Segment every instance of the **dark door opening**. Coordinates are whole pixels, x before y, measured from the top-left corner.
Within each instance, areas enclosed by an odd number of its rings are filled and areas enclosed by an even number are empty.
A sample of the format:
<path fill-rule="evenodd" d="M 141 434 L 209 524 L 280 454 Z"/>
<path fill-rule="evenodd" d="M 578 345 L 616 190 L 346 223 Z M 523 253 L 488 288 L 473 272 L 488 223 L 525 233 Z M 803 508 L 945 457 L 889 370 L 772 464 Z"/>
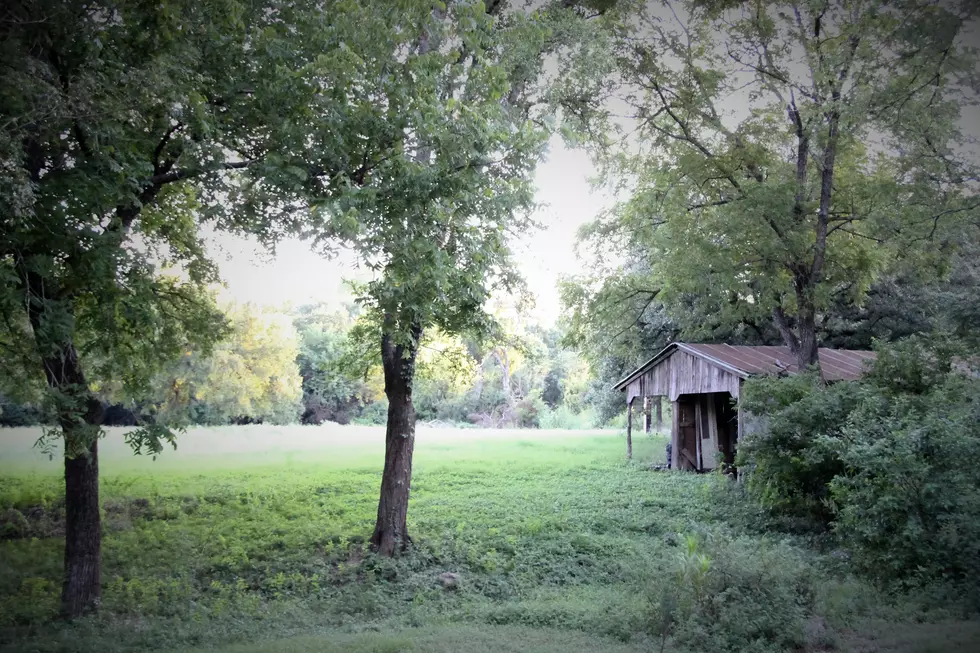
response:
<path fill-rule="evenodd" d="M 730 393 L 713 393 L 715 404 L 715 412 L 717 417 L 718 449 L 727 468 L 734 468 L 735 457 L 738 435 L 738 415 L 737 408 Z"/>
<path fill-rule="evenodd" d="M 677 459 L 678 469 L 685 470 L 699 470 L 697 433 L 696 416 L 696 396 L 684 395 L 678 397 L 676 404 L 677 412 L 677 444 L 678 450 Z"/>

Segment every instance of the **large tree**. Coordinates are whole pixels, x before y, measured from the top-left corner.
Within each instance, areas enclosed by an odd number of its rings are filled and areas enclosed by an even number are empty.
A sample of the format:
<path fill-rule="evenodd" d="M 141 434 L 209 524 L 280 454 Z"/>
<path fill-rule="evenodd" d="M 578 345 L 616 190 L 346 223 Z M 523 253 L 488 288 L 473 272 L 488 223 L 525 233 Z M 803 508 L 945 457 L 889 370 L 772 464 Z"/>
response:
<path fill-rule="evenodd" d="M 622 180 L 629 199 L 600 221 L 596 234 L 620 233 L 650 266 L 647 283 L 675 316 L 693 310 L 713 321 L 762 324 L 777 331 L 802 368 L 817 364 L 818 334 L 823 315 L 836 303 L 860 304 L 871 283 L 897 260 L 915 257 L 920 268 L 939 262 L 970 235 L 963 230 L 980 205 L 973 191 L 978 172 L 961 150 L 960 110 L 977 99 L 976 54 L 963 35 L 978 6 L 971 2 L 810 0 L 805 2 L 707 1 L 676 3 L 620 3 L 606 18 L 612 44 L 606 66 L 592 66 L 601 92 L 569 105 L 593 131 L 608 172 Z"/>
<path fill-rule="evenodd" d="M 343 194 L 307 192 L 311 211 L 293 224 L 286 209 L 276 218 L 329 249 L 339 242 L 356 251 L 375 277 L 361 287 L 359 299 L 373 325 L 373 337 L 380 347 L 388 407 L 385 461 L 377 519 L 371 543 L 381 555 L 394 555 L 410 543 L 407 521 L 415 432 L 415 413 L 412 396 L 419 346 L 426 330 L 435 328 L 444 334 L 487 331 L 491 321 L 484 307 L 493 290 L 512 291 L 518 284 L 507 241 L 531 226 L 532 174 L 546 142 L 548 121 L 527 100 L 536 93 L 546 50 L 556 44 L 577 19 L 577 11 L 563 6 L 532 14 L 506 10 L 506 2 L 455 2 L 446 3 L 412 2 L 404 18 L 405 32 L 413 35 L 412 47 L 398 54 L 380 83 L 364 89 L 364 96 L 384 109 L 387 120 L 374 139 L 392 144 L 391 155 L 371 161 L 366 173 L 352 180 L 357 191 Z"/>
<path fill-rule="evenodd" d="M 22 370 L 24 379 L 43 379 L 64 447 L 67 522 L 62 612 L 70 618 L 99 606 L 101 536 L 97 456 L 103 412 L 91 384 L 120 381 L 136 395 L 161 364 L 193 344 L 204 348 L 225 329 L 205 290 L 217 277 L 197 236 L 197 219 L 211 216 L 237 226 L 280 206 L 283 193 L 303 184 L 343 190 L 349 180 L 363 176 L 390 140 L 365 142 L 365 131 L 386 119 L 384 108 L 359 100 L 362 81 L 376 82 L 403 42 L 399 13 L 386 2 L 354 3 L 306 0 L 168 0 L 161 2 L 78 0 L 27 0 L 5 3 L 0 18 L 0 278 L 0 345 L 6 370 Z M 159 426 L 139 431 L 130 437 L 135 447 L 156 450 L 173 434 Z M 247 170 L 250 184 L 232 175 Z"/>
<path fill-rule="evenodd" d="M 448 334 L 486 327 L 485 303 L 494 287 L 510 288 L 515 281 L 506 239 L 527 228 L 532 196 L 530 177 L 544 141 L 540 131 L 531 125 L 507 96 L 516 89 L 510 76 L 517 62 L 505 62 L 512 52 L 493 42 L 501 33 L 493 29 L 493 19 L 477 4 L 453 3 L 445 13 L 437 9 L 423 25 L 416 49 L 405 64 L 417 79 L 408 101 L 417 105 L 417 120 L 408 120 L 403 129 L 404 156 L 392 164 L 391 183 L 384 183 L 368 205 L 356 207 L 358 224 L 354 238 L 347 239 L 379 274 L 363 288 L 362 300 L 377 324 L 388 405 L 386 452 L 376 526 L 370 541 L 382 555 L 392 555 L 410 542 L 407 517 L 415 433 L 415 414 L 411 395 L 418 349 L 424 330 L 435 327 Z M 516 39 L 506 45 L 516 47 Z"/>

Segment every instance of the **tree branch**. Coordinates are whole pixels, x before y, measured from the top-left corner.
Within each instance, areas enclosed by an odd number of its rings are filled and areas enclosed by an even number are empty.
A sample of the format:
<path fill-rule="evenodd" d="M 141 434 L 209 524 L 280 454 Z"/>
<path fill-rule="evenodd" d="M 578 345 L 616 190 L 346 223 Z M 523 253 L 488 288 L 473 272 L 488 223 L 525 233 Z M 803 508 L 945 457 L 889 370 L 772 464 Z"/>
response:
<path fill-rule="evenodd" d="M 148 180 L 148 185 L 159 187 L 169 183 L 173 183 L 200 176 L 212 172 L 217 172 L 231 170 L 244 169 L 258 162 L 258 158 L 252 160 L 236 162 L 226 162 L 213 169 L 199 169 L 187 168 L 154 175 Z"/>

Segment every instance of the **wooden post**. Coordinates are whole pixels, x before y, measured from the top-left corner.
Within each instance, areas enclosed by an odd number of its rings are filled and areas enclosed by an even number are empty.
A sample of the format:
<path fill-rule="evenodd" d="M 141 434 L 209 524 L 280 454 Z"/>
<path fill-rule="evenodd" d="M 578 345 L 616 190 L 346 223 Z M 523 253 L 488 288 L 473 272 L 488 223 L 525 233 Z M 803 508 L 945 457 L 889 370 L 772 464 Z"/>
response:
<path fill-rule="evenodd" d="M 663 396 L 658 395 L 652 399 L 654 399 L 656 408 L 656 429 L 658 433 L 662 431 L 663 427 L 662 397 Z"/>
<path fill-rule="evenodd" d="M 702 401 L 703 395 L 697 395 L 695 402 L 695 439 L 696 445 L 695 449 L 696 461 L 696 471 L 703 471 L 702 447 L 703 429 L 703 408 Z"/>
<path fill-rule="evenodd" d="M 737 399 L 737 422 L 735 440 L 731 445 L 733 458 L 737 454 L 738 446 L 740 446 L 740 442 L 743 435 L 743 429 L 744 425 L 743 418 L 743 410 L 741 405 L 740 396 Z M 733 472 L 738 483 L 742 483 L 744 480 L 744 476 L 740 474 L 738 468 L 733 465 Z"/>
<path fill-rule="evenodd" d="M 652 397 L 644 397 L 643 402 L 643 410 L 644 432 L 649 433 L 651 432 L 652 424 L 652 417 L 651 413 L 652 403 Z"/>
<path fill-rule="evenodd" d="M 679 416 L 678 401 L 672 402 L 672 429 L 670 437 L 671 439 L 671 469 L 679 469 L 678 465 L 680 458 L 678 442 L 679 426 Z"/>
<path fill-rule="evenodd" d="M 632 412 L 633 402 L 635 398 L 631 398 L 627 404 L 627 460 L 632 460 Z"/>

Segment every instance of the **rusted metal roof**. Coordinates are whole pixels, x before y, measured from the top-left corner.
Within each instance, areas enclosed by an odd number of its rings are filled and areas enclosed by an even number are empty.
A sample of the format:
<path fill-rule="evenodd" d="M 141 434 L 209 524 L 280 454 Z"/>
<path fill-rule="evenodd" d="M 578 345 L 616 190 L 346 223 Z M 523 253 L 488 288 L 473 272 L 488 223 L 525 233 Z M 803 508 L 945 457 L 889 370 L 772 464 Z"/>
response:
<path fill-rule="evenodd" d="M 613 387 L 617 390 L 622 390 L 637 377 L 658 364 L 678 349 L 708 361 L 743 378 L 755 375 L 778 374 L 783 373 L 794 374 L 799 371 L 795 359 L 787 346 L 743 346 L 679 343 L 672 343 L 644 364 L 632 372 Z M 855 350 L 839 350 L 820 348 L 818 352 L 822 374 L 826 381 L 857 380 L 867 369 L 866 364 L 875 358 L 875 352 Z"/>

